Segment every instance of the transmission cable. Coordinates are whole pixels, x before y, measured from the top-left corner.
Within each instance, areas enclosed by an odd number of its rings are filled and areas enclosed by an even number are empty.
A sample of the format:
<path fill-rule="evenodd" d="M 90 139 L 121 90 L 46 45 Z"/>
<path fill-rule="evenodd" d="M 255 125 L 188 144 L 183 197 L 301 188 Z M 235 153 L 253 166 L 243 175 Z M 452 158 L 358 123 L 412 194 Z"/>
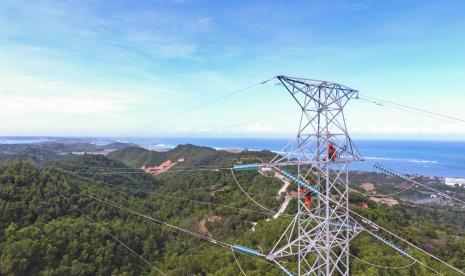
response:
<path fill-rule="evenodd" d="M 373 224 L 384 230 L 384 231 L 408 244 L 440 262 L 446 265 L 460 273 L 465 275 L 465 273 L 444 261 L 431 254 L 430 254 L 422 249 L 406 240 L 390 231 L 372 222 L 371 223 Z M 242 188 L 235 177 L 233 172 L 231 168 L 231 172 L 233 177 L 236 182 L 236 183 L 252 202 L 253 202 L 263 209 L 273 213 L 275 212 L 263 206 L 259 203 L 254 200 L 246 191 Z M 208 237 L 192 232 L 196 235 L 201 237 L 201 238 L 206 240 L 212 242 Z M 352 210 L 349 209 L 349 213 L 350 212 L 364 219 L 366 219 L 365 218 Z M 150 217 L 146 217 L 149 219 L 157 221 L 157 220 Z M 419 185 L 424 186 L 428 188 L 430 188 L 420 183 L 418 183 Z M 187 231 L 191 232 L 191 231 L 184 229 L 179 231 Z M 144 216 L 143 214 L 137 213 L 137 215 Z M 121 206 L 114 206 L 116 207 L 121 209 Z M 329 199 L 330 201 L 334 201 L 330 198 Z M 111 204 L 113 203 L 109 203 L 107 204 Z M 175 226 L 173 225 L 173 227 L 177 227 Z"/>
<path fill-rule="evenodd" d="M 194 135 L 193 136 L 201 134 L 209 133 L 213 133 L 227 129 L 238 126 L 254 123 L 263 121 L 271 119 L 278 117 L 288 116 L 289 115 L 296 114 L 295 110 L 290 112 L 284 112 L 264 117 L 259 118 L 257 119 L 240 122 L 229 125 L 211 130 L 207 130 L 194 133 Z"/>
<path fill-rule="evenodd" d="M 108 171 L 104 172 L 75 172 L 77 173 L 89 175 L 106 175 L 125 174 L 149 174 L 150 176 L 150 173 L 143 171 Z M 229 170 L 232 168 L 230 167 L 223 167 L 225 168 L 207 169 L 188 169 L 184 170 L 180 169 L 176 170 L 168 170 L 161 173 L 162 174 L 172 172 L 170 173 L 183 172 L 192 172 L 203 171 L 218 172 L 222 170 Z"/>
<path fill-rule="evenodd" d="M 403 179 L 419 186 L 421 186 L 431 191 L 433 191 L 437 193 L 438 195 L 443 196 L 450 199 L 457 201 L 463 204 L 465 204 L 465 201 L 460 199 L 453 196 L 447 195 L 440 191 L 436 189 L 430 187 L 426 185 L 411 179 L 406 177 L 399 173 L 395 171 L 384 166 L 381 166 L 388 170 L 392 172 L 395 175 Z M 377 163 L 372 163 L 376 169 L 376 167 Z"/>
<path fill-rule="evenodd" d="M 415 183 L 411 185 L 410 186 L 399 191 L 388 194 L 378 194 L 378 193 L 374 195 L 371 196 L 376 197 L 389 197 L 400 194 L 412 189 L 416 184 Z"/>
<path fill-rule="evenodd" d="M 362 219 L 364 219 L 370 222 L 370 225 L 373 225 L 384 231 L 394 237 L 402 241 L 416 249 L 429 256 L 441 263 L 458 272 L 463 275 L 465 275 L 465 273 L 462 271 L 446 262 L 431 254 L 419 247 L 405 239 L 396 234 L 389 230 L 367 219 L 361 215 L 354 211 L 350 209 L 348 209 L 349 212 L 353 214 Z M 375 234 L 365 228 L 364 230 L 373 235 Z M 419 263 L 425 265 L 427 268 L 428 266 L 418 261 Z"/>
<path fill-rule="evenodd" d="M 115 240 L 122 245 L 127 249 L 134 254 L 139 258 L 152 267 L 158 272 L 161 274 L 166 276 L 166 274 L 158 268 L 144 258 L 139 254 L 132 249 L 117 237 L 107 230 L 104 227 L 94 220 L 80 209 L 81 208 L 77 208 L 81 213 L 83 215 L 91 222 L 98 226 L 101 230 L 110 236 Z"/>
<path fill-rule="evenodd" d="M 423 112 L 419 111 L 415 108 L 411 108 L 403 107 L 403 105 L 396 105 L 384 102 L 378 102 L 374 100 L 371 100 L 366 98 L 360 97 L 359 100 L 360 100 L 377 105 L 382 107 L 387 106 L 403 111 L 418 115 L 423 116 L 437 120 L 443 121 L 444 122 L 456 124 L 460 125 L 464 125 L 465 122 L 462 122 L 462 119 L 455 118 L 448 116 L 445 115 L 441 116 L 440 115 L 433 112 Z"/>
<path fill-rule="evenodd" d="M 240 89 L 235 90 L 231 92 L 221 96 L 213 99 L 194 106 L 182 111 L 173 114 L 163 118 L 150 123 L 146 125 L 136 129 L 122 133 L 120 136 L 126 136 L 129 134 L 131 134 L 150 127 L 158 123 L 166 121 L 187 113 L 201 108 L 235 95 L 243 92 L 253 88 L 267 83 L 275 78 L 276 77 L 271 78 L 251 85 Z"/>
<path fill-rule="evenodd" d="M 410 267 L 417 263 L 417 261 L 415 260 L 411 263 L 407 265 L 403 266 L 384 266 L 375 264 L 362 259 L 350 253 L 349 253 L 351 257 L 352 257 L 364 263 L 378 268 L 387 269 L 395 269 L 393 270 L 401 269 L 405 269 Z"/>
<path fill-rule="evenodd" d="M 412 184 L 406 188 L 404 188 L 399 191 L 387 194 L 381 194 L 377 192 L 374 194 L 369 193 L 366 191 L 361 191 L 351 188 L 350 191 L 355 192 L 360 194 L 365 195 L 372 197 L 385 198 L 400 194 L 412 189 L 416 184 Z"/>
<path fill-rule="evenodd" d="M 265 212 L 239 207 L 229 206 L 210 202 L 206 201 L 197 200 L 186 198 L 158 193 L 148 191 L 140 189 L 136 189 L 122 186 L 103 182 L 99 181 L 86 177 L 81 176 L 74 172 L 64 170 L 60 170 L 66 173 L 79 177 L 88 181 L 96 182 L 100 184 L 117 188 L 134 192 L 138 192 L 153 195 L 151 196 L 164 197 L 174 199 L 187 201 L 204 204 L 208 205 L 221 207 L 230 209 L 234 209 L 240 211 L 244 211 L 257 213 L 269 216 L 275 214 L 275 212 Z M 285 213 L 283 216 L 287 216 Z"/>
<path fill-rule="evenodd" d="M 89 193 L 85 193 L 79 190 L 75 189 L 69 185 L 65 183 L 62 184 L 75 192 L 100 202 L 129 213 L 149 220 L 157 223 L 174 229 L 189 235 L 191 235 L 214 244 L 218 245 L 223 247 L 233 249 L 234 245 L 199 234 L 194 232 L 174 225 L 152 217 L 131 209 L 118 204 L 117 203 L 100 198 Z M 249 256 L 260 261 L 266 263 L 270 265 L 275 265 L 264 260 L 258 259 L 253 256 Z M 243 254 L 248 255 L 239 251 L 239 253 Z"/>
<path fill-rule="evenodd" d="M 88 220 L 92 223 L 96 225 L 104 232 L 131 252 L 144 262 L 149 265 L 161 274 L 166 276 L 166 274 L 147 260 L 130 247 L 109 231 L 103 227 L 103 226 L 93 219 L 88 215 L 81 209 L 79 207 L 75 206 L 82 215 Z M 71 203 L 70 199 L 62 194 L 61 191 L 58 194 L 66 201 L 67 201 Z M 143 267 L 145 271 L 145 269 L 143 266 L 142 269 Z"/>
<path fill-rule="evenodd" d="M 163 221 L 133 210 L 123 206 L 111 201 L 105 200 L 107 199 L 102 199 L 91 194 L 82 192 L 82 191 L 75 189 L 66 183 L 62 183 L 67 187 L 75 192 L 100 202 L 111 206 L 127 212 L 140 217 L 150 220 L 162 225 L 175 229 L 179 231 L 196 237 L 215 244 L 229 248 L 231 248 L 233 245 L 202 235 L 186 229 L 179 227 Z"/>
<path fill-rule="evenodd" d="M 458 272 L 464 275 L 465 275 L 465 273 L 464 272 L 433 255 L 429 253 L 417 246 L 405 239 L 388 230 L 387 229 L 382 227 L 354 211 L 350 209 L 347 210 L 351 213 L 354 214 L 360 218 L 369 221 L 371 225 L 374 225 L 383 230 L 387 233 L 396 238 L 406 243 L 427 255 L 444 264 Z M 327 198 L 324 194 L 322 197 L 327 199 L 332 202 L 338 204 L 331 197 Z M 373 235 L 375 235 L 373 233 L 365 228 L 364 230 L 368 232 Z M 429 268 L 428 266 L 418 261 L 421 264 Z M 417 183 L 423 186 L 427 186 L 420 183 Z M 430 269 L 434 271 L 434 269 L 430 268 Z"/>
<path fill-rule="evenodd" d="M 250 200 L 261 208 L 269 212 L 264 212 L 252 210 L 244 208 L 234 207 L 203 201 L 194 200 L 185 198 L 169 196 L 137 189 L 133 189 L 119 186 L 98 181 L 100 183 L 104 185 L 116 187 L 154 195 L 157 196 L 166 197 L 184 200 L 201 203 L 222 207 L 259 213 L 267 215 L 275 215 L 277 212 L 274 211 L 265 207 L 253 199 L 243 188 L 237 180 L 231 168 L 224 168 L 224 170 L 231 170 L 232 175 L 235 182 L 238 186 L 243 192 Z M 80 174 L 93 175 L 100 175 L 121 174 L 141 174 L 146 172 L 95 172 L 97 173 L 89 172 L 75 172 L 64 170 L 61 171 L 69 173 L 76 175 Z M 279 216 L 292 217 L 286 214 L 282 214 Z M 96 180 L 85 177 L 82 177 L 95 182 Z M 180 172 L 178 171 L 172 171 L 175 172 Z"/>
<path fill-rule="evenodd" d="M 433 115 L 439 117 L 445 118 L 451 120 L 463 123 L 465 123 L 465 120 L 460 118 L 455 117 L 448 115 L 435 112 L 410 106 L 403 104 L 399 104 L 399 103 L 368 96 L 364 95 L 360 98 L 365 98 L 373 100 L 380 102 L 389 104 L 416 111 L 421 112 L 425 114 Z"/>
<path fill-rule="evenodd" d="M 408 255 L 402 254 L 405 256 L 422 265 L 439 275 L 443 275 L 440 272 L 429 266 L 425 263 L 417 259 L 412 255 Z M 364 227 L 364 231 L 368 232 L 368 233 L 374 237 L 380 237 L 369 230 L 365 228 Z M 384 228 L 379 227 L 382 229 Z M 388 231 L 387 231 L 388 233 L 390 232 Z M 415 247 L 414 244 L 413 246 Z M 373 222 L 372 224 L 374 224 Z M 463 272 L 462 273 L 463 275 Z"/>
<path fill-rule="evenodd" d="M 117 167 L 101 166 L 83 165 L 79 165 L 62 163 L 63 167 L 70 168 L 82 168 L 103 169 L 109 169 L 117 171 L 118 170 L 123 170 L 132 171 L 130 170 L 137 171 L 144 171 L 140 168 L 136 168 L 127 166 L 128 167 Z M 174 167 L 175 169 L 179 168 L 180 169 L 188 169 L 205 168 L 209 168 L 213 169 L 218 168 L 224 168 L 224 165 L 199 165 L 197 166 L 184 166 Z M 153 165 L 156 166 L 158 165 Z"/>
<path fill-rule="evenodd" d="M 378 106 L 385 107 L 385 106 L 389 107 L 406 112 L 417 115 L 426 117 L 445 122 L 450 123 L 461 125 L 464 125 L 460 122 L 456 121 L 452 121 L 448 119 L 441 117 L 430 115 L 432 114 L 423 113 L 413 110 L 405 108 L 398 106 L 381 103 L 363 98 L 359 98 L 359 100 L 366 101 L 364 102 L 372 103 Z"/>
<path fill-rule="evenodd" d="M 94 172 L 80 171 L 75 171 L 76 173 L 87 174 L 148 174 L 152 174 L 141 169 L 132 168 L 128 167 L 127 168 L 119 167 L 121 168 L 103 167 L 83 166 L 65 165 L 65 169 L 68 168 L 86 168 L 91 169 L 96 168 L 104 170 Z M 162 172 L 162 173 L 173 172 L 184 172 L 205 171 L 212 171 L 229 170 L 234 167 L 228 166 L 227 167 L 223 166 L 201 166 L 179 167 L 175 167 Z"/>
<path fill-rule="evenodd" d="M 433 258 L 439 262 L 444 264 L 453 269 L 461 274 L 465 275 L 465 273 L 464 272 L 433 255 L 429 253 L 417 246 L 405 239 L 388 230 L 387 229 L 380 226 L 368 219 L 367 219 L 361 215 L 354 211 L 350 209 L 347 210 L 351 213 L 354 214 L 360 218 L 369 221 L 371 225 L 374 225 L 383 230 L 387 233 L 396 238 L 404 242 L 420 251 L 429 256 Z M 326 197 L 325 195 L 320 193 L 319 195 L 323 198 L 335 204 L 339 204 L 334 199 L 330 197 Z M 419 261 L 417 262 L 427 267 L 433 271 L 435 271 L 434 269 Z M 363 229 L 368 232 L 373 235 L 375 235 L 373 233 L 365 228 Z"/>
<path fill-rule="evenodd" d="M 233 248 L 231 248 L 232 253 L 236 263 L 239 268 L 241 272 L 244 276 L 247 276 L 243 269 L 242 268 L 237 258 L 236 257 L 235 253 Z"/>
<path fill-rule="evenodd" d="M 245 191 L 236 178 L 234 174 L 234 172 L 232 168 L 231 170 L 231 174 L 234 180 L 237 185 L 248 198 L 254 203 L 261 208 L 268 211 L 276 214 L 276 212 L 262 205 L 256 201 Z"/>

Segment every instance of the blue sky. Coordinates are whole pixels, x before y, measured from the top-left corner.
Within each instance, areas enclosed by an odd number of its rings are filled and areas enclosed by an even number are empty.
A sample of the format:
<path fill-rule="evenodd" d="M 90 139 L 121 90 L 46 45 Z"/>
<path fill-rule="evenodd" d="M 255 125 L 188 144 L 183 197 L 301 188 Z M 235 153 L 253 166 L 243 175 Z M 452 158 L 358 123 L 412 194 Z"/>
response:
<path fill-rule="evenodd" d="M 174 1 L 6 1 L 0 2 L 0 135 L 116 136 L 127 133 L 138 136 L 288 136 L 295 132 L 298 123 L 294 114 L 216 131 L 224 126 L 297 110 L 297 106 L 281 87 L 268 84 L 228 98 L 204 108 L 140 129 L 153 122 L 211 99 L 280 74 L 336 81 L 358 90 L 363 94 L 412 105 L 465 119 L 465 2 L 461 1 Z M 348 123 L 354 137 L 387 138 L 465 139 L 465 127 L 356 101 L 347 108 Z"/>

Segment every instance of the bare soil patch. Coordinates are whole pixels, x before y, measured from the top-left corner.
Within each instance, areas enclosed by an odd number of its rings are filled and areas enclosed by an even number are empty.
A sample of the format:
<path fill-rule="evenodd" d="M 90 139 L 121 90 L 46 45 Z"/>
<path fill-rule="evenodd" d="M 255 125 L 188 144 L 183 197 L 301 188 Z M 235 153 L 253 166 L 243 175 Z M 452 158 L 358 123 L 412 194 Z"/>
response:
<path fill-rule="evenodd" d="M 220 216 L 212 215 L 205 219 L 200 220 L 197 226 L 197 231 L 201 234 L 210 238 L 212 238 L 213 237 L 206 226 L 206 223 L 209 222 L 217 221 L 222 219 L 222 217 Z"/>
<path fill-rule="evenodd" d="M 398 205 L 398 201 L 392 198 L 382 197 L 370 197 L 370 200 L 374 200 L 373 201 L 388 205 L 389 206 L 391 206 Z"/>
<path fill-rule="evenodd" d="M 177 164 L 177 162 L 172 162 L 171 160 L 167 160 L 158 166 L 148 167 L 143 166 L 141 169 L 148 173 L 155 175 L 158 175 L 167 171 Z"/>
<path fill-rule="evenodd" d="M 375 191 L 375 187 L 372 183 L 366 182 L 362 184 L 361 183 L 361 188 L 363 188 L 366 192 L 373 193 Z"/>

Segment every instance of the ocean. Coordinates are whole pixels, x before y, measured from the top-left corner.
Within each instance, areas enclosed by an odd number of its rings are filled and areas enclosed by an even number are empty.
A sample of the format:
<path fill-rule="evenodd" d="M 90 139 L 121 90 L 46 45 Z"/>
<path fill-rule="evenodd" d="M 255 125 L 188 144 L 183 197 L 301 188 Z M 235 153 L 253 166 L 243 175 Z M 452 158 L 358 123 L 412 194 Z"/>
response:
<path fill-rule="evenodd" d="M 465 141 L 451 141 L 373 140 L 353 140 L 365 161 L 355 162 L 350 167 L 354 170 L 375 171 L 371 165 L 373 161 L 405 174 L 419 174 L 429 176 L 452 177 L 465 178 Z M 105 144 L 114 141 L 131 142 L 150 149 L 161 150 L 166 150 L 181 144 L 191 144 L 219 149 L 229 149 L 233 148 L 240 149 L 281 151 L 289 141 L 289 139 L 267 138 L 219 138 L 159 137 L 129 138 L 103 138 L 65 138 L 70 141 L 81 141 L 99 144 Z M 44 137 L 0 137 L 0 143 L 29 143 L 61 140 L 64 138 Z"/>

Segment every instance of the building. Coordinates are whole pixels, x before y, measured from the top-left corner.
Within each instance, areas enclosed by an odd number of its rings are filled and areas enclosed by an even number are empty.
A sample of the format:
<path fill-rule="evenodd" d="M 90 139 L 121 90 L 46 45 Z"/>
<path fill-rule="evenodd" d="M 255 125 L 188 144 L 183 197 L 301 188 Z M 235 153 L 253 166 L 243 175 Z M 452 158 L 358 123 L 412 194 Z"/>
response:
<path fill-rule="evenodd" d="M 445 184 L 449 186 L 465 186 L 465 179 L 459 178 L 447 178 L 446 176 L 445 180 Z"/>

